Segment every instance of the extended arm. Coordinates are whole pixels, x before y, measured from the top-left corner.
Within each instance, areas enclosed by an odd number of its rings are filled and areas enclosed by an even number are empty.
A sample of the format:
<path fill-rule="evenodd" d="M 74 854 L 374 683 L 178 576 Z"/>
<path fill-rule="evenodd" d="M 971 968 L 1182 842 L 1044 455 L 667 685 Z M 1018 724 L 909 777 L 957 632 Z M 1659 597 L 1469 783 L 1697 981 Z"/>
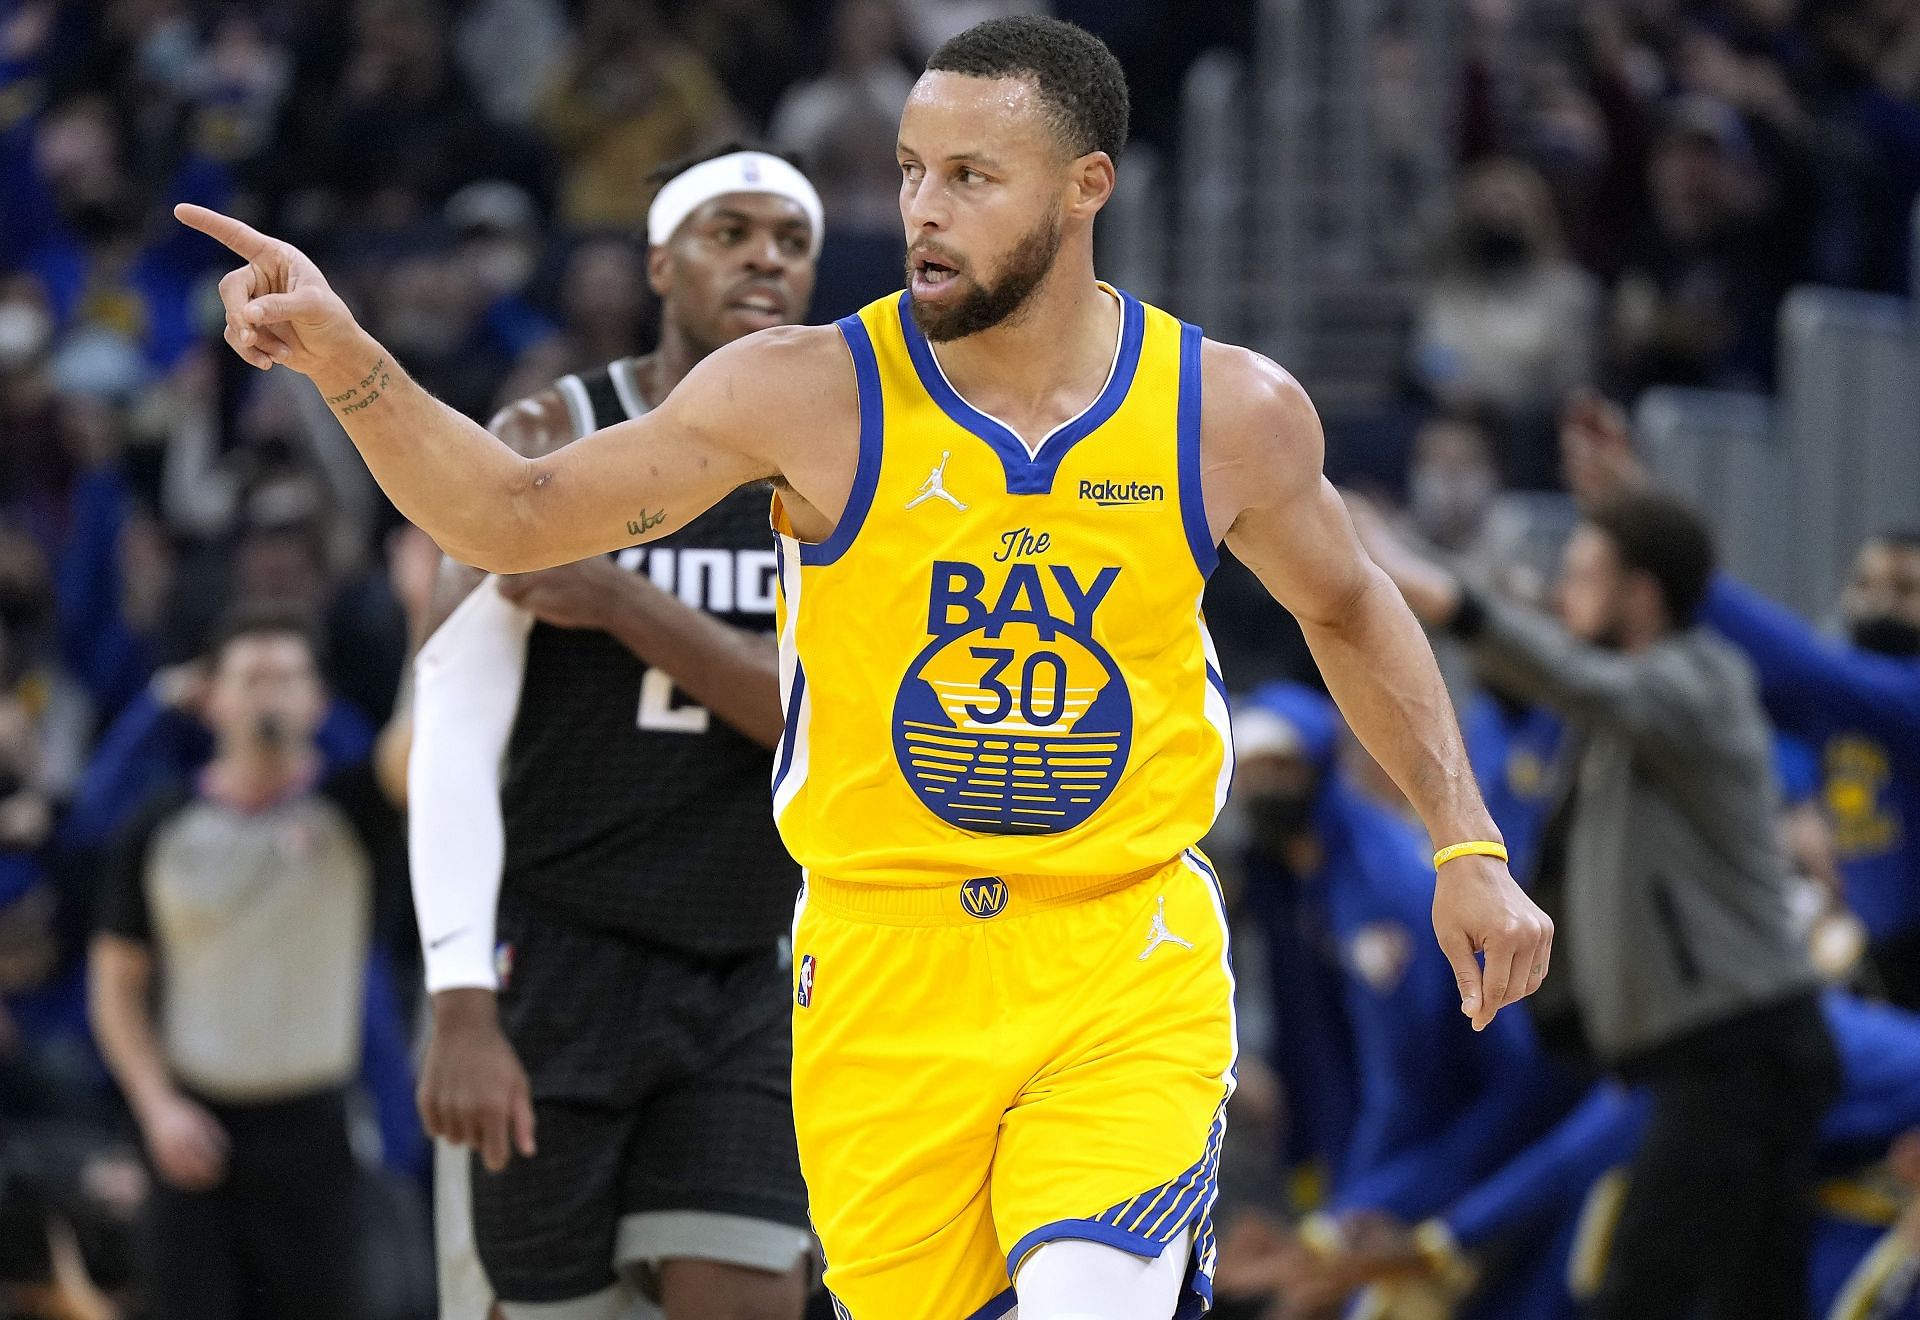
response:
<path fill-rule="evenodd" d="M 727 346 L 700 363 L 662 406 L 537 459 L 525 459 L 418 386 L 384 348 L 360 327 L 311 261 L 296 249 L 223 214 L 183 205 L 175 215 L 223 242 L 249 263 L 221 280 L 228 343 L 254 367 L 286 366 L 312 378 L 394 505 L 459 561 L 497 572 L 523 572 L 577 560 L 669 534 L 742 484 L 782 474 L 779 454 L 809 419 L 850 412 L 849 362 L 832 327 L 773 329 Z"/>
<path fill-rule="evenodd" d="M 1422 556 L 1394 533 L 1371 507 L 1356 498 L 1352 503 L 1354 519 L 1365 546 L 1419 619 L 1435 629 L 1450 629 L 1473 644 L 1476 664 L 1482 679 L 1516 699 L 1548 707 L 1572 719 L 1606 723 L 1647 744 L 1689 747 L 1699 742 L 1712 707 L 1702 702 L 1703 686 L 1682 664 L 1660 656 L 1628 655 L 1583 642 L 1543 614 L 1467 587 L 1453 572 Z"/>
<path fill-rule="evenodd" d="M 1317 417 L 1301 388 L 1279 368 L 1248 352 L 1209 345 L 1205 372 L 1207 493 L 1210 507 L 1228 517 L 1227 544 L 1297 618 L 1332 694 L 1355 733 L 1418 811 L 1436 845 L 1499 837 L 1470 771 L 1457 721 L 1426 637 L 1396 589 L 1361 548 L 1343 503 L 1321 473 L 1324 443 Z M 1443 867 L 1435 889 L 1435 927 L 1462 991 L 1462 1007 L 1482 1028 L 1499 1007 L 1536 989 L 1547 969 L 1552 930 L 1550 921 L 1520 891 L 1502 865 L 1487 858 L 1462 858 Z M 1474 952 L 1485 954 L 1485 987 Z"/>
<path fill-rule="evenodd" d="M 1767 707 L 1783 725 L 1804 736 L 1821 737 L 1838 721 L 1854 722 L 1900 734 L 1889 742 L 1920 740 L 1920 666 L 1910 661 L 1865 652 L 1823 636 L 1796 614 L 1722 573 L 1713 580 L 1703 612 L 1704 620 L 1740 647 L 1757 669 Z"/>

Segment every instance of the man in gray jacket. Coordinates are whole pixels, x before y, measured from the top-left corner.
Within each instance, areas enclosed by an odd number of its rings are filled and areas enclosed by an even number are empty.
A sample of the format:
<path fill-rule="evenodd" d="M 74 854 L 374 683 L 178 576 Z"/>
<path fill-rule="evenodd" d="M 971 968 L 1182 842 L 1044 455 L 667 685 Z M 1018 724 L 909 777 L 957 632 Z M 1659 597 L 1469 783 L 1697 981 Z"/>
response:
<path fill-rule="evenodd" d="M 1544 830 L 1531 893 L 1561 930 L 1555 980 L 1535 1001 L 1535 1017 L 1549 1042 L 1650 1088 L 1656 1109 L 1619 1218 L 1612 1264 L 1588 1315 L 1609 1320 L 1803 1317 L 1816 1127 L 1837 1086 L 1837 1064 L 1816 1004 L 1816 979 L 1789 903 L 1789 873 L 1778 840 L 1770 732 L 1745 658 L 1694 623 L 1713 570 L 1712 536 L 1696 512 L 1668 496 L 1640 491 L 1589 509 L 1567 547 L 1556 599 L 1559 622 L 1482 592 L 1406 549 L 1364 507 L 1355 511 L 1369 548 L 1425 622 L 1467 641 L 1483 680 L 1509 695 L 1555 709 L 1568 724 L 1556 805 Z"/>

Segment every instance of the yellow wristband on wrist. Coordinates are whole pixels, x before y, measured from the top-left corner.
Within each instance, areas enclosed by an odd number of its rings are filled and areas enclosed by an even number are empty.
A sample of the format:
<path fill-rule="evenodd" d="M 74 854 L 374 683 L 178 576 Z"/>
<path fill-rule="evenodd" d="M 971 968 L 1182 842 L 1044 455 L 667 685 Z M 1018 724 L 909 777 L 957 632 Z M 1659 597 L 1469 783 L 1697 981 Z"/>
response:
<path fill-rule="evenodd" d="M 1506 846 L 1498 841 L 1474 840 L 1453 844 L 1439 850 L 1434 854 L 1433 863 L 1436 870 L 1448 862 L 1466 856 L 1486 856 L 1505 862 L 1510 859 Z"/>

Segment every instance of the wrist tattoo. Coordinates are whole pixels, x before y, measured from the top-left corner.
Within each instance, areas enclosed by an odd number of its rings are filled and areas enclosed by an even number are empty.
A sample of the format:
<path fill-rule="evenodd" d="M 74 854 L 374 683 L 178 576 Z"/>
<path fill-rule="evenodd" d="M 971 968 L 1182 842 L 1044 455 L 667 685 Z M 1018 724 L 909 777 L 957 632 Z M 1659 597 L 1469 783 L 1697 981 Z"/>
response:
<path fill-rule="evenodd" d="M 650 511 L 643 509 L 639 520 L 630 520 L 626 523 L 628 534 L 636 536 L 642 535 L 656 527 L 665 520 L 667 514 L 666 510 Z"/>
<path fill-rule="evenodd" d="M 365 409 L 378 400 L 391 383 L 391 375 L 383 356 L 357 384 L 340 393 L 325 396 L 326 402 L 339 413 L 348 414 Z"/>

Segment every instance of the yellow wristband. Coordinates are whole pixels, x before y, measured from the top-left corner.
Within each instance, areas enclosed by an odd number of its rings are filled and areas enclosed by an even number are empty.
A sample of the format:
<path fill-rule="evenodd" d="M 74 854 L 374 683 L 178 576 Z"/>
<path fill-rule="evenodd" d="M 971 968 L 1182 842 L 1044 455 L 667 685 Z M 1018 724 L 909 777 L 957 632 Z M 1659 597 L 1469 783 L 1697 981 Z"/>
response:
<path fill-rule="evenodd" d="M 1504 844 L 1496 841 L 1475 840 L 1457 843 L 1441 849 L 1434 854 L 1433 863 L 1436 871 L 1447 862 L 1466 856 L 1486 856 L 1505 862 L 1509 860 L 1509 853 Z"/>

